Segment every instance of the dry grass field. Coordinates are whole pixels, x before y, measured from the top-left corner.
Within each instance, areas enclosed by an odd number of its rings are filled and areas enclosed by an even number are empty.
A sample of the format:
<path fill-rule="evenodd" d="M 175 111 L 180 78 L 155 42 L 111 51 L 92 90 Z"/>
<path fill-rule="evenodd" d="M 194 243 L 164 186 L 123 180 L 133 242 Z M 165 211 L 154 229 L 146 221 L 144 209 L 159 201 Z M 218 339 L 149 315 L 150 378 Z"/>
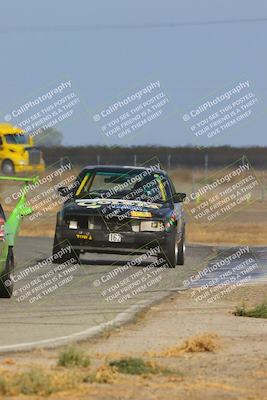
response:
<path fill-rule="evenodd" d="M 254 171 L 253 174 L 260 184 L 252 190 L 252 195 L 250 201 L 246 202 L 239 207 L 235 207 L 225 215 L 225 218 L 217 219 L 211 222 L 198 222 L 193 220 L 189 212 L 187 212 L 187 238 L 188 242 L 218 244 L 240 244 L 265 245 L 267 241 L 267 171 Z M 183 191 L 187 193 L 191 193 L 199 187 L 212 180 L 209 176 L 222 176 L 221 170 L 209 171 L 206 181 L 204 170 L 196 170 L 192 173 L 189 169 L 182 170 L 176 170 L 169 172 L 172 178 L 178 191 Z M 226 170 L 223 174 L 227 174 L 231 170 Z M 186 207 L 186 211 L 190 211 L 190 207 Z M 229 187 L 226 183 L 225 190 Z M 238 183 L 238 177 L 234 180 Z"/>

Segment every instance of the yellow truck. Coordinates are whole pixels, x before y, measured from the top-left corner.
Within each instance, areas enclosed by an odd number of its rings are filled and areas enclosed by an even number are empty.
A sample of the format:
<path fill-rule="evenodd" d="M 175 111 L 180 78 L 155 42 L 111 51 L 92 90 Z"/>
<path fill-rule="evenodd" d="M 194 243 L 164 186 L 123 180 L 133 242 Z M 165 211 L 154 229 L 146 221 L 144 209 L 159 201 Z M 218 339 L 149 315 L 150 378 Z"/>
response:
<path fill-rule="evenodd" d="M 34 146 L 33 139 L 30 135 L 26 135 L 23 130 L 8 123 L 0 123 L 0 160 L 1 170 L 4 175 L 14 175 L 22 172 L 42 172 L 46 168 L 41 150 Z"/>

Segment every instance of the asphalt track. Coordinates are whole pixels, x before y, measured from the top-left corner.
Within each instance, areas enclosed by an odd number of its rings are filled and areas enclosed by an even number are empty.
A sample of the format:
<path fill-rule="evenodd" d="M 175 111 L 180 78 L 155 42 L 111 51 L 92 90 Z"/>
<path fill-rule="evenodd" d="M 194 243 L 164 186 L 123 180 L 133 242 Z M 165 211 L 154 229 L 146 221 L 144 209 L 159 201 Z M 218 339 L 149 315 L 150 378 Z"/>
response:
<path fill-rule="evenodd" d="M 52 240 L 47 238 L 18 238 L 15 255 L 16 261 L 16 281 L 13 299 L 0 299 L 1 324 L 0 329 L 0 353 L 18 350 L 27 350 L 37 347 L 51 347 L 80 339 L 85 339 L 115 324 L 120 324 L 129 320 L 144 307 L 161 300 L 170 293 L 184 290 L 191 288 L 195 289 L 195 297 L 200 296 L 204 297 L 209 285 L 220 290 L 213 290 L 213 295 L 217 295 L 221 291 L 228 287 L 229 275 L 233 276 L 233 269 L 236 281 L 241 281 L 249 275 L 250 279 L 248 283 L 266 281 L 267 273 L 267 249 L 262 247 L 249 249 L 249 253 L 242 254 L 238 260 L 231 258 L 239 248 L 218 248 L 210 246 L 198 245 L 187 246 L 186 262 L 184 266 L 178 266 L 174 269 L 170 269 L 147 271 L 147 266 L 154 260 L 137 265 L 118 273 L 107 281 L 111 271 L 118 270 L 119 266 L 124 266 L 126 262 L 132 260 L 135 256 L 127 256 L 91 254 L 87 256 L 82 256 L 81 264 L 74 268 L 70 267 L 65 275 L 59 275 L 62 271 L 56 269 L 57 278 L 60 285 L 52 282 L 51 270 L 59 266 L 48 264 L 25 275 L 24 271 L 30 266 L 34 266 L 46 259 L 51 255 Z M 209 270 L 209 266 L 217 264 L 218 269 Z M 131 293 L 131 298 L 126 298 L 125 293 Z M 242 268 L 237 268 L 243 260 Z M 197 275 L 200 271 L 204 271 L 201 276 Z M 242 275 L 245 267 L 247 273 Z M 116 298 L 116 293 L 121 295 Z"/>

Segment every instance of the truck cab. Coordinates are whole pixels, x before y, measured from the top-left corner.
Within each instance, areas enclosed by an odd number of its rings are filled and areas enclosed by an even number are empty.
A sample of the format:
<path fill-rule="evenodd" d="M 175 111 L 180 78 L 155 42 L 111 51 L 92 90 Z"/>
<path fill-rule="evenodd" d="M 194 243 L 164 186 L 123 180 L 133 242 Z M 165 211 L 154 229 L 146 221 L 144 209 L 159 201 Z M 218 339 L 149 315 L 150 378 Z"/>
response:
<path fill-rule="evenodd" d="M 46 168 L 41 150 L 34 146 L 33 139 L 30 135 L 26 135 L 24 131 L 19 128 L 7 123 L 0 123 L 0 167 L 3 174 L 8 175 L 14 175 L 21 172 L 42 172 Z"/>

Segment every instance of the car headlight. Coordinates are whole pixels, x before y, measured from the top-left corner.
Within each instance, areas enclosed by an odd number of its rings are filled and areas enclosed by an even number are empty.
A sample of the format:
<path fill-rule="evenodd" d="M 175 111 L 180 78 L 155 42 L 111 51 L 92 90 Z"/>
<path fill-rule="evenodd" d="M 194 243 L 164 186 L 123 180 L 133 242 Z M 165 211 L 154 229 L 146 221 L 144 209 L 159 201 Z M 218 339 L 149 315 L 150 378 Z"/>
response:
<path fill-rule="evenodd" d="M 141 221 L 140 226 L 140 231 L 164 231 L 164 223 L 161 221 Z"/>
<path fill-rule="evenodd" d="M 19 163 L 19 165 L 25 165 L 26 163 L 26 161 L 22 160 L 20 160 Z"/>
<path fill-rule="evenodd" d="M 77 229 L 78 227 L 78 222 L 73 220 L 72 220 L 70 221 L 69 222 L 69 229 Z"/>

